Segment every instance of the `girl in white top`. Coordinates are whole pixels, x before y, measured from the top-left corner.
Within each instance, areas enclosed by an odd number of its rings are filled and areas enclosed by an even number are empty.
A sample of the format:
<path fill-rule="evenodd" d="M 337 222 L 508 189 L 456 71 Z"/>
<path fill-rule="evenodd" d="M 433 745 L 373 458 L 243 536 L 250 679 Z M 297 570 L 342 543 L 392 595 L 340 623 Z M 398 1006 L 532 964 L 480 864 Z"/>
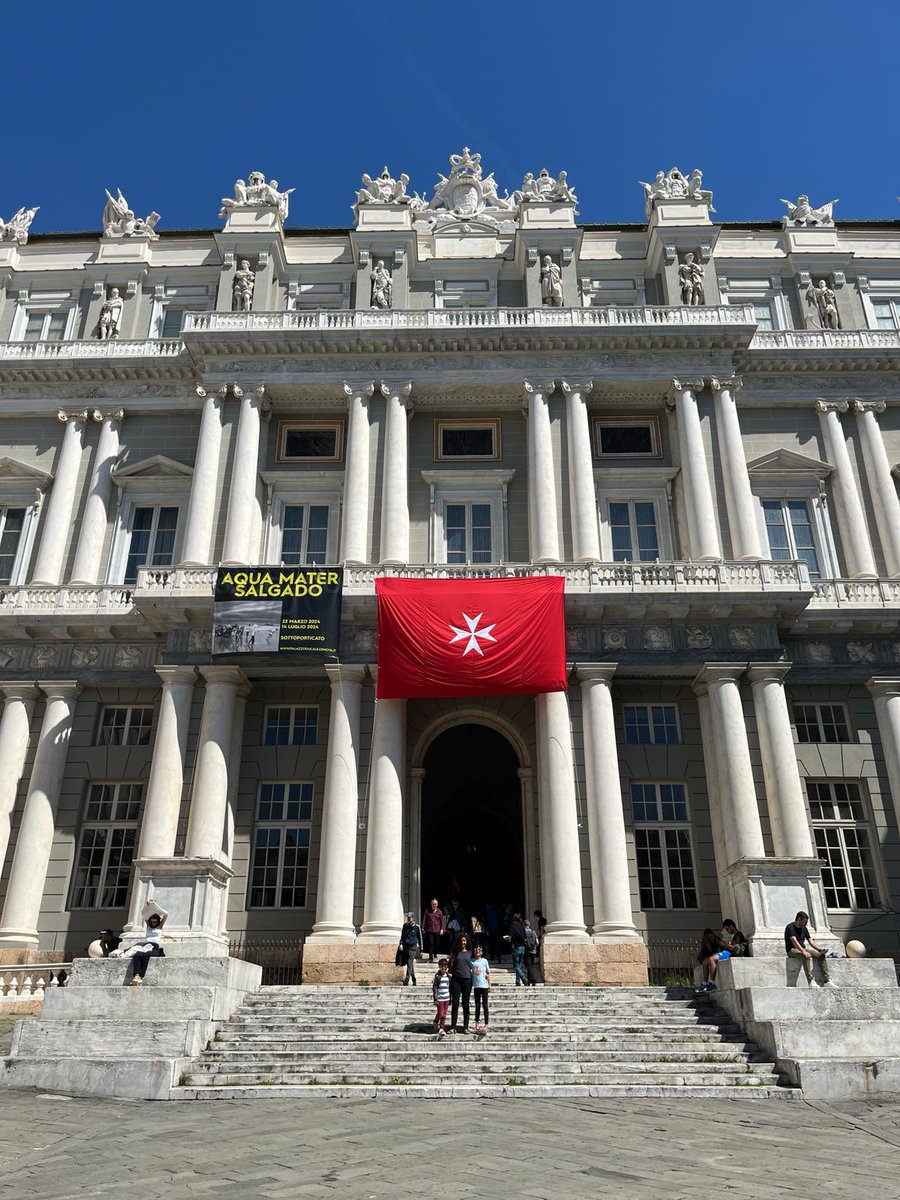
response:
<path fill-rule="evenodd" d="M 142 984 L 151 957 L 165 957 L 161 944 L 163 936 L 162 930 L 167 917 L 165 912 L 154 911 L 148 916 L 144 939 L 125 951 L 116 950 L 109 957 L 132 958 L 133 964 L 131 986 L 138 986 Z"/>

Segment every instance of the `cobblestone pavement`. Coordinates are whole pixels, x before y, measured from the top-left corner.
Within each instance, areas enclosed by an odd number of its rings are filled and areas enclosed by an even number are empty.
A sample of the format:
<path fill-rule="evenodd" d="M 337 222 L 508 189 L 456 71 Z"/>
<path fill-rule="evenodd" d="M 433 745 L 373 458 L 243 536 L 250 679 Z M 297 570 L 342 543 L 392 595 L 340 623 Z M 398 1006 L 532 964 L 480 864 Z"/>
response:
<path fill-rule="evenodd" d="M 828 1200 L 900 1200 L 900 1104 L 823 1104 L 739 1101 L 554 1101 L 509 1099 L 485 1101 L 326 1100 L 156 1104 L 58 1098 L 23 1091 L 0 1093 L 0 1193 L 41 1200 L 130 1195 L 171 1200 L 209 1196 L 221 1200 L 310 1197 L 326 1200 L 558 1200 L 688 1200 L 713 1194 L 735 1200 Z"/>

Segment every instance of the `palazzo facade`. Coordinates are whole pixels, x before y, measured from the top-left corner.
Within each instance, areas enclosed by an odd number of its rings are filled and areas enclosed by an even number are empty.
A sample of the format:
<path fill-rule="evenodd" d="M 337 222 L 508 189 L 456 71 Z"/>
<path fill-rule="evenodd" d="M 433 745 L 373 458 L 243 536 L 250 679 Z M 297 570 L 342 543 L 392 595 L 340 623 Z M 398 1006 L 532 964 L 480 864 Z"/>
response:
<path fill-rule="evenodd" d="M 782 221 L 716 224 L 709 191 L 674 169 L 646 186 L 646 220 L 628 225 L 581 225 L 566 176 L 530 175 L 509 196 L 465 149 L 426 200 L 387 173 L 362 180 L 350 229 L 285 229 L 288 196 L 256 172 L 223 203 L 222 229 L 166 232 L 110 201 L 100 233 L 44 234 L 8 223 L 0 256 L 0 957 L 80 951 L 101 929 L 135 921 L 139 873 L 209 863 L 223 911 L 202 917 L 206 933 L 226 939 L 304 939 L 313 978 L 355 978 L 368 957 L 389 966 L 403 912 L 456 893 L 471 912 L 493 901 L 543 909 L 566 962 L 622 962 L 619 982 L 639 980 L 644 941 L 689 937 L 754 903 L 760 944 L 782 915 L 759 913 L 760 882 L 775 907 L 781 878 L 804 879 L 817 927 L 888 952 L 900 949 L 900 546 L 900 239 L 897 222 L 838 222 L 801 196 Z M 381 575 L 432 577 L 564 575 L 570 690 L 542 696 L 374 702 L 378 658 L 374 582 Z M 212 594 L 217 565 L 344 566 L 341 655 L 324 665 L 267 653 L 211 657 Z"/>

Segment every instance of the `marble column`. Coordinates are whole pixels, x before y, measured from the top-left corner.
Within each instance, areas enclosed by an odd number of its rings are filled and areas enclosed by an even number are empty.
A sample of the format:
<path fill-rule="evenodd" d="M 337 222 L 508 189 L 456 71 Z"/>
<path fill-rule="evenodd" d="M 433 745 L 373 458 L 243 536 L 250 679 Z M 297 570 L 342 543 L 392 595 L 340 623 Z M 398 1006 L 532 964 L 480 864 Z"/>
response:
<path fill-rule="evenodd" d="M 716 523 L 715 507 L 696 394 L 703 388 L 703 380 L 685 382 L 673 379 L 669 402 L 676 414 L 690 553 L 693 560 L 715 560 L 723 558 Z"/>
<path fill-rule="evenodd" d="M 763 557 L 759 525 L 757 518 L 758 507 L 751 489 L 735 396 L 743 381 L 736 377 L 728 380 L 710 379 L 709 384 L 713 394 L 719 455 L 725 495 L 733 557 L 738 560 L 759 559 Z"/>
<path fill-rule="evenodd" d="M 253 543 L 254 517 L 258 510 L 257 489 L 258 483 L 261 422 L 268 409 L 264 388 L 261 386 L 253 390 L 244 391 L 237 386 L 232 390 L 241 403 L 234 451 L 222 556 L 224 565 L 249 565 L 257 560 L 258 555 Z"/>
<path fill-rule="evenodd" d="M 215 391 L 208 391 L 199 384 L 195 391 L 203 402 L 182 546 L 181 566 L 202 566 L 214 563 L 213 540 L 222 433 L 222 407 L 227 391 L 226 385 Z"/>
<path fill-rule="evenodd" d="M 751 664 L 747 672 L 752 688 L 775 857 L 815 857 L 803 789 L 800 778 L 790 716 L 783 680 L 793 664 L 782 662 L 776 663 Z"/>
<path fill-rule="evenodd" d="M 714 855 L 723 911 L 732 911 L 732 887 L 726 875 L 726 869 L 735 858 L 731 841 L 729 828 L 723 817 L 723 805 L 718 776 L 718 757 L 715 751 L 715 743 L 707 683 L 695 681 L 693 688 L 697 698 L 707 791 Z"/>
<path fill-rule="evenodd" d="M 248 685 L 242 671 L 238 667 L 222 666 L 204 666 L 199 669 L 206 682 L 185 851 L 185 858 L 214 858 L 225 862 L 225 830 L 229 774 L 235 705 L 239 690 L 246 690 Z"/>
<path fill-rule="evenodd" d="M 141 831 L 136 858 L 174 856 L 183 789 L 184 769 L 191 707 L 197 674 L 194 666 L 160 666 L 155 669 L 163 683 L 151 765 L 144 802 Z"/>
<path fill-rule="evenodd" d="M 900 676 L 896 677 L 873 677 L 867 683 L 867 687 L 873 698 L 879 734 L 888 782 L 897 822 L 900 826 Z"/>
<path fill-rule="evenodd" d="M 403 920 L 402 891 L 403 816 L 405 783 L 406 699 L 383 699 L 376 702 L 371 753 L 370 791 L 366 845 L 364 910 L 359 939 L 380 942 L 397 940 Z"/>
<path fill-rule="evenodd" d="M 524 408 L 527 421 L 527 457 L 530 558 L 533 563 L 560 562 L 560 553 L 554 459 L 548 401 L 556 386 L 555 379 L 542 382 L 524 382 L 525 395 Z"/>
<path fill-rule="evenodd" d="M 877 578 L 877 571 L 865 514 L 846 443 L 839 414 L 847 412 L 849 406 L 847 400 L 837 401 L 817 400 L 816 407 L 819 415 L 827 460 L 833 467 L 832 479 L 834 507 L 840 533 L 846 570 L 850 578 Z"/>
<path fill-rule="evenodd" d="M 39 685 L 47 700 L 21 822 L 18 832 L 0 925 L 0 946 L 35 947 L 39 942 L 38 925 L 55 830 L 55 820 L 64 776 L 73 719 L 80 687 L 75 681 L 43 682 Z"/>
<path fill-rule="evenodd" d="M 35 700 L 39 694 L 37 686 L 30 682 L 0 684 L 4 700 L 3 714 L 0 720 L 0 877 L 3 872 L 9 841 L 13 813 L 23 772 L 30 740 L 30 730 Z"/>
<path fill-rule="evenodd" d="M 408 446 L 408 425 L 413 410 L 410 400 L 411 382 L 399 383 L 382 383 L 380 389 L 386 401 L 386 420 L 383 453 L 383 478 L 380 546 L 380 561 L 387 565 L 403 565 L 409 562 Z"/>
<path fill-rule="evenodd" d="M 573 560 L 581 562 L 600 561 L 599 523 L 596 490 L 594 482 L 592 445 L 586 398 L 594 386 L 591 380 L 581 383 L 562 380 L 559 385 L 566 397 L 568 464 Z"/>
<path fill-rule="evenodd" d="M 368 535 L 369 526 L 370 434 L 368 404 L 374 390 L 374 383 L 357 385 L 343 384 L 343 390 L 348 403 L 347 438 L 345 457 L 342 523 L 340 553 L 341 564 L 364 563 L 370 561 Z"/>
<path fill-rule="evenodd" d="M 717 776 L 722 805 L 722 817 L 732 861 L 742 858 L 759 858 L 765 856 L 760 816 L 752 770 L 746 726 L 739 685 L 746 664 L 707 663 L 698 675 L 694 686 L 706 684 L 713 738 L 713 746 L 704 745 L 704 752 L 717 754 Z"/>
<path fill-rule="evenodd" d="M 89 491 L 82 516 L 75 556 L 70 576 L 70 584 L 96 585 L 100 578 L 103 552 L 109 521 L 110 498 L 112 489 L 112 473 L 119 454 L 121 426 L 125 416 L 124 410 L 120 409 L 107 413 L 93 411 L 93 421 L 101 423 Z"/>
<path fill-rule="evenodd" d="M 45 504 L 39 534 L 39 541 L 30 583 L 59 586 L 62 580 L 66 548 L 73 524 L 75 500 L 83 447 L 83 434 L 88 417 L 87 410 L 75 412 L 59 410 L 56 417 L 65 425 L 61 449 L 56 463 L 54 478 L 48 499 Z"/>
<path fill-rule="evenodd" d="M 550 941 L 568 942 L 588 940 L 584 913 L 577 805 L 568 701 L 565 692 L 542 693 L 535 697 L 540 768 L 539 784 L 542 878 L 542 901 L 548 921 L 544 935 Z"/>
<path fill-rule="evenodd" d="M 617 663 L 578 664 L 576 671 L 580 683 L 585 764 L 586 792 L 594 914 L 593 937 L 596 941 L 611 942 L 641 940 L 633 921 L 628 855 L 611 686 Z"/>
<path fill-rule="evenodd" d="M 883 400 L 874 402 L 855 400 L 853 406 L 862 447 L 868 485 L 888 575 L 896 578 L 900 573 L 900 501 L 876 414 L 885 412 L 886 405 Z"/>
<path fill-rule="evenodd" d="M 235 700 L 232 722 L 232 728 L 228 766 L 228 785 L 225 829 L 223 845 L 225 864 L 230 867 L 232 863 L 234 844 L 234 834 L 236 822 L 237 799 L 240 780 L 240 772 L 243 755 L 244 730 L 248 695 L 248 688 L 239 688 Z"/>
<path fill-rule="evenodd" d="M 316 919 L 310 941 L 354 941 L 354 899 L 359 800 L 358 774 L 361 691 L 366 672 L 366 665 L 325 665 L 331 684 L 331 701 L 316 904 Z"/>

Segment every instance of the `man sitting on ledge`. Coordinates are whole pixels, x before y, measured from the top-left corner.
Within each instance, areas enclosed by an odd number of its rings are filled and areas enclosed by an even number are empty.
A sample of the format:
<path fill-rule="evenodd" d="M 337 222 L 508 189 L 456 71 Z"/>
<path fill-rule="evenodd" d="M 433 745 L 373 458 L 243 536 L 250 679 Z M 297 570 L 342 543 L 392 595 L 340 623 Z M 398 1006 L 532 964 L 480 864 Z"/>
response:
<path fill-rule="evenodd" d="M 829 987 L 836 986 L 829 978 L 827 966 L 827 953 L 813 941 L 807 928 L 809 919 L 807 912 L 799 911 L 793 922 L 786 926 L 784 935 L 786 952 L 790 958 L 800 958 L 810 987 L 815 989 L 820 986 L 813 977 L 813 960 L 817 959 L 820 965 L 824 986 Z"/>

